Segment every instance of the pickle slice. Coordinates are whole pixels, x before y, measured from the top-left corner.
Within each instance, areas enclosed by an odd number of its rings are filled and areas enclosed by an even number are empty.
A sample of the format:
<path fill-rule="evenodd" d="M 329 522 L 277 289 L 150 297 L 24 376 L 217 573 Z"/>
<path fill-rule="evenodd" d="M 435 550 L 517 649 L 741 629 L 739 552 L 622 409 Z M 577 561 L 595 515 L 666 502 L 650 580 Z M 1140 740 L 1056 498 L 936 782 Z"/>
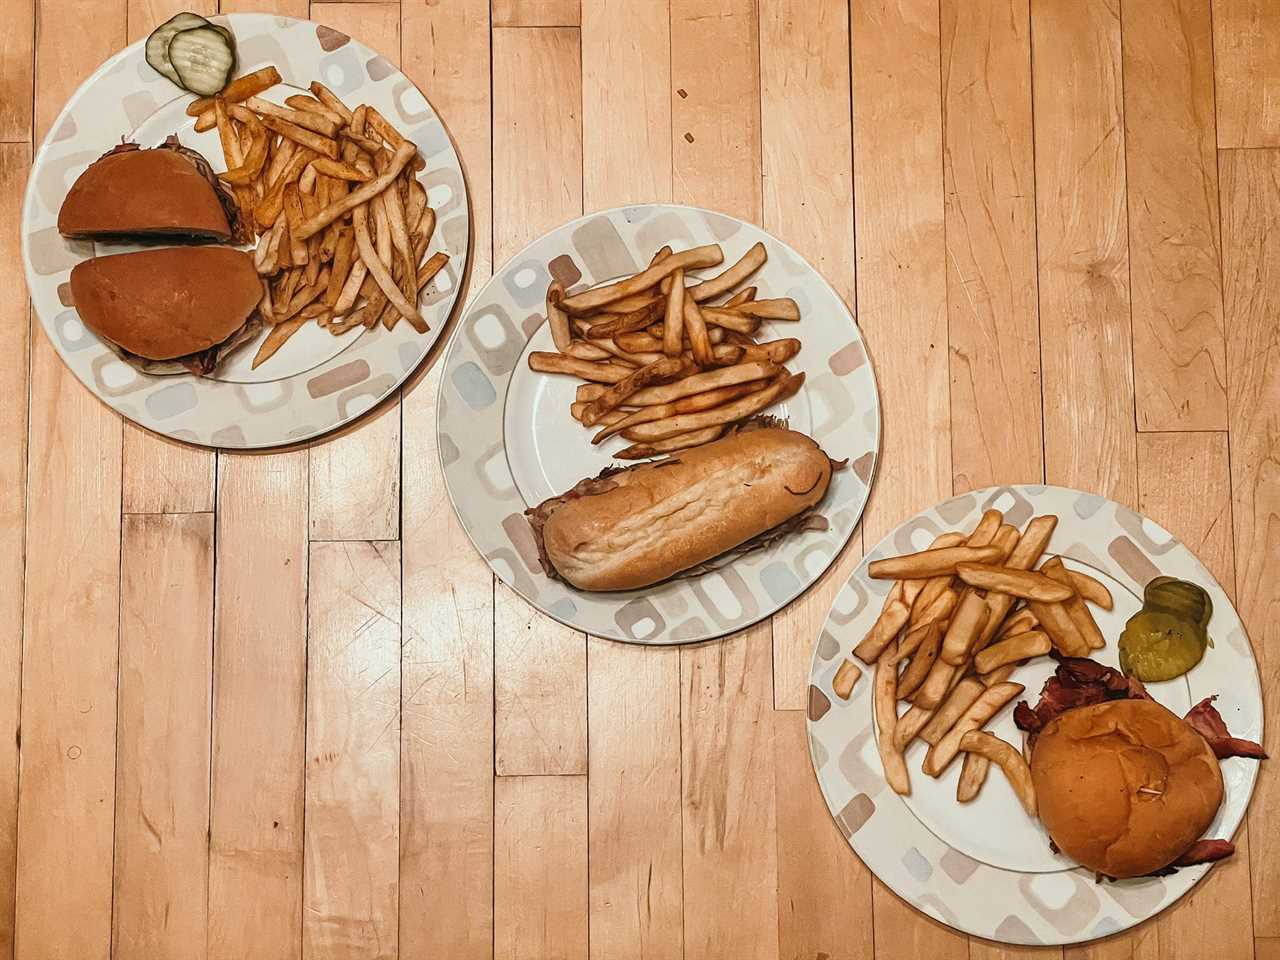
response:
<path fill-rule="evenodd" d="M 1209 640 L 1205 628 L 1198 623 L 1162 610 L 1145 608 L 1128 620 L 1118 642 L 1120 667 L 1126 675 L 1135 677 L 1144 682 L 1155 682 L 1173 679 L 1187 672 L 1197 665 L 1203 656 Z"/>

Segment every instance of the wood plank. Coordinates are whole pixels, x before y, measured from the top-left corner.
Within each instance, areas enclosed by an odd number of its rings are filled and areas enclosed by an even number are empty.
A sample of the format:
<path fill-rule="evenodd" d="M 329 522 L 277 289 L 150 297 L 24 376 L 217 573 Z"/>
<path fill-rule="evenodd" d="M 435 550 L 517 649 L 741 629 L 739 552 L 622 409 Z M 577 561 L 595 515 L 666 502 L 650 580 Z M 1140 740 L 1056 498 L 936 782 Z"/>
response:
<path fill-rule="evenodd" d="M 1260 938 L 1255 938 L 1255 960 L 1280 960 L 1280 938 Z"/>
<path fill-rule="evenodd" d="M 496 259 L 505 260 L 538 236 L 581 212 L 581 69 L 577 30 L 567 28 L 528 30 L 502 28 L 493 30 L 494 122 L 494 235 Z M 507 587 L 499 585 L 495 598 L 495 762 L 498 775 L 586 774 L 586 638 L 535 612 Z"/>
<path fill-rule="evenodd" d="M 588 957 L 587 907 L 586 778 L 581 776 L 498 778 L 495 795 L 495 878 L 493 947 L 496 958 L 553 958 L 568 960 Z"/>
<path fill-rule="evenodd" d="M 304 20 L 309 16 L 309 0 L 219 0 L 219 9 L 221 13 L 251 12 L 269 12 Z"/>
<path fill-rule="evenodd" d="M 1214 65 L 1216 78 L 1217 140 L 1219 147 L 1280 147 L 1280 8 L 1271 0 L 1213 0 Z"/>
<path fill-rule="evenodd" d="M 865 542 L 872 545 L 905 516 L 949 496 L 952 486 L 947 359 L 946 281 L 939 36 L 937 0 L 873 0 L 852 7 L 852 74 L 858 322 L 870 341 L 880 394 L 883 425 L 878 474 L 863 522 Z"/>
<path fill-rule="evenodd" d="M 815 780 L 809 753 L 805 716 L 801 711 L 785 711 L 774 715 L 775 796 L 777 837 L 779 952 L 783 958 L 823 957 L 840 960 L 872 957 L 871 874 L 854 854 L 832 820 Z"/>
<path fill-rule="evenodd" d="M 15 956 L 22 960 L 58 956 L 89 960 L 107 957 L 110 947 L 112 824 L 114 800 L 116 688 L 118 644 L 121 421 L 68 371 L 43 333 L 31 335 L 26 574 L 23 611 L 21 789 L 18 812 L 18 875 L 15 914 Z M 125 42 L 125 4 L 117 0 L 105 3 L 41 3 L 38 12 L 35 137 L 42 139 L 76 85 Z M 88 32 L 78 27 L 90 13 L 96 27 Z"/>
<path fill-rule="evenodd" d="M 769 0 L 760 4 L 762 166 L 764 190 L 763 227 L 792 245 L 830 280 L 848 305 L 855 303 L 852 159 L 850 135 L 850 82 L 847 51 L 848 5 L 840 0 Z M 813 645 L 837 591 L 861 556 L 860 534 L 855 534 L 850 546 L 819 584 L 773 619 L 774 708 L 803 710 Z"/>
<path fill-rule="evenodd" d="M 1237 609 L 1243 618 L 1262 672 L 1264 700 L 1271 705 L 1280 701 L 1280 623 L 1274 613 L 1280 606 L 1280 528 L 1275 519 L 1280 512 L 1280 369 L 1280 240 L 1273 228 L 1280 213 L 1280 151 L 1225 151 L 1221 153 L 1223 261 L 1230 418 L 1230 452 Z M 1280 937 L 1280 877 L 1270 866 L 1280 854 L 1280 785 L 1274 777 L 1261 776 L 1250 806 L 1251 861 L 1255 936 Z M 1280 752 L 1280 742 L 1272 722 L 1266 743 L 1273 756 Z"/>
<path fill-rule="evenodd" d="M 760 37 L 755 0 L 670 0 L 671 85 L 676 95 L 671 99 L 672 159 L 672 198 L 677 202 L 695 204 L 758 223 L 761 216 Z"/>
<path fill-rule="evenodd" d="M 239 958 L 251 954 L 285 958 L 301 956 L 302 902 L 307 549 L 307 462 L 305 450 L 261 456 L 227 456 L 219 460 L 214 701 L 209 899 L 209 955 L 212 960 Z"/>
<path fill-rule="evenodd" d="M 1219 244 L 1217 160 L 1215 146 L 1213 52 L 1210 0 L 1129 0 L 1124 5 L 1122 30 L 1129 243 L 1131 254 L 1132 315 L 1135 398 L 1138 430 L 1222 430 L 1227 422 Z"/>
<path fill-rule="evenodd" d="M 1231 596 L 1234 592 L 1234 573 L 1229 452 L 1226 432 L 1139 434 L 1137 449 L 1138 457 L 1139 510 L 1173 533 L 1195 553 Z M 1247 830 L 1243 825 L 1236 838 L 1237 852 L 1231 859 L 1217 865 L 1186 897 L 1157 921 L 1158 954 L 1161 960 L 1183 960 L 1210 955 L 1247 957 L 1252 949 L 1253 929 Z"/>
<path fill-rule="evenodd" d="M 1134 457 L 1134 410 L 1125 197 L 1124 147 L 1119 18 L 1115 0 L 1036 0 L 1032 7 L 1033 72 L 1040 307 L 1043 366 L 1046 481 L 1084 489 L 1131 505 L 1136 501 Z"/>
<path fill-rule="evenodd" d="M 205 955 L 207 927 L 210 725 L 213 624 L 214 518 L 210 513 L 127 517 L 123 520 L 117 775 L 116 781 L 113 955 L 173 960 Z"/>
<path fill-rule="evenodd" d="M 459 525 L 444 487 L 434 429 L 402 431 L 403 618 L 401 783 L 400 944 L 402 956 L 446 956 L 460 960 L 489 960 L 493 955 L 493 585 L 491 573 Z M 472 211 L 471 291 L 487 280 L 492 261 L 489 3 L 485 0 L 464 0 L 446 5 L 406 4 L 402 6 L 403 69 L 428 95 L 448 124 L 464 164 Z M 435 424 L 440 363 L 403 396 L 405 421 L 417 424 Z"/>
<path fill-rule="evenodd" d="M 31 142 L 33 127 L 33 97 L 35 38 L 35 2 L 31 0 L 0 0 L 0 14 L 7 29 L 0 35 L 0 142 Z"/>
<path fill-rule="evenodd" d="M 1037 960 L 1037 958 L 1050 958 L 1062 956 L 1062 948 L 1048 947 L 1028 947 L 994 943 L 976 938 L 969 938 L 969 960 Z M 1126 950 L 1122 955 L 1129 960 L 1145 960 L 1140 951 L 1132 954 Z"/>
<path fill-rule="evenodd" d="M 578 27 L 581 19 L 580 0 L 493 0 L 491 13 L 494 27 Z"/>
<path fill-rule="evenodd" d="M 400 547 L 396 542 L 316 543 L 310 547 L 308 597 L 305 842 L 303 957 L 330 960 L 397 956 L 398 903 L 400 719 Z"/>
<path fill-rule="evenodd" d="M 0 958 L 12 958 L 13 949 L 18 807 L 20 696 L 23 623 L 23 593 L 25 538 L 28 394 L 27 384 L 30 355 L 29 309 L 16 230 L 5 230 L 0 237 L 0 324 L 12 338 L 11 348 L 0 353 L 0 382 L 7 385 L 10 401 L 0 405 L 0 554 L 8 559 L 0 569 Z M 0 220 L 12 224 L 20 219 L 22 193 L 32 153 L 28 144 L 0 145 Z"/>
<path fill-rule="evenodd" d="M 592 0 L 582 11 L 581 49 L 582 63 L 582 149 L 587 161 L 583 166 L 583 200 L 586 210 L 599 210 L 629 203 L 664 202 L 672 200 L 672 137 L 671 24 L 669 0 Z"/>
<path fill-rule="evenodd" d="M 400 536 L 400 457 L 401 411 L 398 397 L 390 399 L 348 428 L 310 447 L 310 536 L 312 540 L 394 540 Z M 396 64 L 401 56 L 399 3 L 348 2 L 319 4 L 312 10 L 312 19 L 358 39 Z"/>
<path fill-rule="evenodd" d="M 1043 482 L 1040 353 L 1035 251 L 1036 227 L 1031 98 L 1030 29 L 1028 4 L 1019 0 L 942 0 L 941 18 L 947 271 L 950 355 L 950 392 L 954 491 L 961 492 L 1000 483 Z"/>
<path fill-rule="evenodd" d="M 681 648 L 681 721 L 685 956 L 691 960 L 717 957 L 774 958 L 778 956 L 778 871 L 775 809 L 774 724 L 770 668 L 772 657 L 769 624 L 760 624 L 732 637 L 709 644 Z"/>
<path fill-rule="evenodd" d="M 589 786 L 590 942 L 592 956 L 607 958 L 634 956 L 663 960 L 683 957 L 681 843 L 680 695 L 680 657 L 678 649 L 641 647 L 592 638 L 588 643 Z"/>

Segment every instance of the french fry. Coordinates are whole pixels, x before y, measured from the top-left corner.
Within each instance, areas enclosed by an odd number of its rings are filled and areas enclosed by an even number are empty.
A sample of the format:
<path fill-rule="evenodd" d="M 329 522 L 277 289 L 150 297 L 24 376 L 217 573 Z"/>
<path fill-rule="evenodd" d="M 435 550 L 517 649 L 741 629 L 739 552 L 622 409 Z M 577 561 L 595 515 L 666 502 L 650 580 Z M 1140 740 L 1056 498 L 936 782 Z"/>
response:
<path fill-rule="evenodd" d="M 928 751 L 922 768 L 927 775 L 935 777 L 941 776 L 960 751 L 960 741 L 966 733 L 979 729 L 992 719 L 1002 708 L 1025 689 L 1021 683 L 1004 682 L 986 688 L 962 715 L 958 721 Z"/>
<path fill-rule="evenodd" d="M 912 703 L 929 710 L 936 709 L 953 685 L 958 669 L 940 657 L 934 661 L 924 682 L 912 697 Z"/>
<path fill-rule="evenodd" d="M 248 186 L 258 179 L 268 156 L 269 137 L 258 118 L 251 111 L 242 111 L 247 115 L 242 118 L 250 135 L 251 145 L 248 151 L 244 151 L 242 145 L 237 151 L 239 162 L 218 177 L 226 182 L 238 186 Z M 241 111 L 239 107 L 232 107 L 238 119 Z"/>
<path fill-rule="evenodd" d="M 1057 517 L 1053 515 L 1042 515 L 1031 520 L 1008 556 L 1003 559 L 1004 565 L 1012 569 L 1027 570 L 1032 568 L 1049 543 L 1057 523 Z M 979 652 L 987 646 L 1017 600 L 1007 594 L 999 594 L 988 598 L 991 615 L 983 632 L 974 645 L 973 652 Z"/>
<path fill-rule="evenodd" d="M 1024 599 L 1052 603 L 1065 602 L 1075 595 L 1069 584 L 1065 586 L 1047 575 L 984 563 L 959 563 L 957 567 L 957 575 L 966 585 L 991 592 L 997 592 Z"/>
<path fill-rule="evenodd" d="M 935 621 L 945 621 L 951 618 L 960 598 L 960 592 L 948 587 L 934 597 L 933 601 L 922 609 L 919 603 L 919 597 L 913 606 L 909 621 L 912 626 Z"/>
<path fill-rule="evenodd" d="M 978 523 L 965 541 L 965 545 L 972 547 L 979 547 L 991 544 L 1003 521 L 1003 515 L 1000 511 L 992 509 L 984 512 Z"/>
<path fill-rule="evenodd" d="M 950 665 L 957 666 L 963 663 L 968 655 L 971 647 L 984 628 L 990 613 L 986 599 L 975 591 L 967 589 L 962 596 L 952 617 L 942 645 L 941 658 Z"/>
<path fill-rule="evenodd" d="M 913 705 L 899 718 L 895 727 L 894 744 L 898 750 L 905 750 L 932 716 L 933 711 Z"/>
<path fill-rule="evenodd" d="M 350 272 L 337 301 L 333 306 L 335 314 L 342 315 L 348 312 L 354 305 L 367 274 L 367 266 L 357 256 L 352 265 Z M 355 243 L 354 231 L 352 231 L 352 242 Z"/>
<path fill-rule="evenodd" d="M 700 304 L 726 293 L 735 288 L 763 266 L 767 259 L 767 252 L 763 243 L 757 242 L 733 265 L 717 276 L 691 286 L 688 290 L 688 294 L 696 302 Z"/>
<path fill-rule="evenodd" d="M 687 397 L 665 404 L 642 407 L 630 413 L 626 417 L 602 430 L 592 438 L 593 445 L 601 443 L 613 436 L 637 425 L 685 413 L 693 413 L 717 407 L 762 388 L 761 382 L 719 388 Z"/>
<path fill-rule="evenodd" d="M 1064 606 L 1056 603 L 1042 603 L 1031 601 L 1028 606 L 1039 622 L 1041 630 L 1052 640 L 1053 644 L 1063 655 L 1071 657 L 1088 657 L 1090 650 L 1089 645 L 1068 614 Z"/>
<path fill-rule="evenodd" d="M 367 220 L 367 207 L 358 205 L 353 212 L 353 224 L 357 246 L 361 259 L 383 293 L 399 312 L 419 333 L 427 332 L 427 325 L 415 305 L 410 303 L 395 283 L 393 278 L 384 263 L 379 259 L 369 235 Z M 307 222 L 314 225 L 321 214 Z M 297 233 L 301 234 L 305 228 L 300 228 Z"/>
<path fill-rule="evenodd" d="M 833 692 L 842 700 L 848 700 L 857 681 L 861 677 L 862 670 L 851 659 L 844 659 L 838 668 L 832 682 Z"/>
<path fill-rule="evenodd" d="M 551 353 L 535 351 L 529 354 L 528 364 L 531 371 L 543 373 L 558 373 L 576 376 L 581 379 L 608 384 L 618 383 L 634 372 L 633 369 L 620 364 L 608 363 L 593 363 L 555 353 Z"/>
<path fill-rule="evenodd" d="M 1052 647 L 1051 639 L 1042 631 L 1034 630 L 1015 635 L 991 645 L 976 655 L 974 659 L 974 668 L 980 674 L 987 674 L 1004 665 L 1047 654 Z"/>
<path fill-rule="evenodd" d="M 1107 587 L 1096 579 L 1079 571 L 1069 570 L 1068 572 L 1073 588 L 1083 599 L 1092 603 L 1107 611 L 1113 610 L 1113 599 L 1111 593 Z"/>
<path fill-rule="evenodd" d="M 371 179 L 368 174 L 347 163 L 337 160 L 332 160 L 327 157 L 317 157 L 311 164 L 316 173 L 346 181 L 363 183 Z"/>
<path fill-rule="evenodd" d="M 798 306 L 791 298 L 781 298 L 779 299 L 749 300 L 735 306 L 732 310 L 745 316 L 766 319 L 786 321 L 800 321 L 800 314 Z"/>
<path fill-rule="evenodd" d="M 273 64 L 231 81 L 216 97 L 201 97 L 188 104 L 185 110 L 188 116 L 201 117 L 207 112 L 214 109 L 214 99 L 221 99 L 227 103 L 237 103 L 256 95 L 282 82 L 281 74 Z"/>
<path fill-rule="evenodd" d="M 1016 671 L 1018 665 L 1014 663 L 1004 665 L 989 673 L 980 675 L 979 678 L 985 685 L 989 687 L 1006 680 Z"/>
<path fill-rule="evenodd" d="M 290 140 L 282 140 L 271 155 L 271 160 L 268 166 L 266 176 L 266 183 L 268 187 L 274 186 L 291 162 L 299 148 L 297 144 Z"/>
<path fill-rule="evenodd" d="M 750 286 L 741 290 L 723 304 L 723 308 L 731 308 L 755 299 L 757 292 L 757 286 Z"/>
<path fill-rule="evenodd" d="M 293 126 L 303 128 L 328 139 L 334 138 L 340 125 L 319 114 L 280 106 L 257 96 L 253 96 L 243 100 L 243 107 L 253 111 L 265 119 L 270 118 L 284 121 Z"/>
<path fill-rule="evenodd" d="M 976 753 L 1001 767 L 1028 815 L 1033 818 L 1037 818 L 1037 799 L 1029 765 L 1018 750 L 1005 741 L 985 731 L 973 730 L 965 733 L 960 739 L 959 748 L 967 753 Z"/>
<path fill-rule="evenodd" d="M 990 543 L 1001 548 L 1002 555 L 999 561 L 1003 565 L 1019 542 L 1021 535 L 1017 528 L 1007 523 L 1001 525 Z"/>
<path fill-rule="evenodd" d="M 298 110 L 317 113 L 331 120 L 337 128 L 345 127 L 347 122 L 342 116 L 326 107 L 313 97 L 301 94 L 296 94 L 285 98 L 285 105 Z"/>
<path fill-rule="evenodd" d="M 662 346 L 663 352 L 670 356 L 678 356 L 682 353 L 685 336 L 684 323 L 684 308 L 685 290 L 683 269 L 677 269 L 669 278 L 672 282 L 665 306 L 664 331 Z"/>
<path fill-rule="evenodd" d="M 853 653 L 865 663 L 870 664 L 877 661 L 905 624 L 910 611 L 910 605 L 906 602 L 903 582 L 899 581 L 894 583 L 887 594 L 879 616 L 863 639 L 853 648 Z"/>
<path fill-rule="evenodd" d="M 335 308 L 352 268 L 355 242 L 353 231 L 344 230 L 339 234 L 332 264 L 330 278 L 324 298 L 324 303 L 331 308 Z"/>
<path fill-rule="evenodd" d="M 760 324 L 757 320 L 743 316 L 733 311 L 715 307 L 704 307 L 699 310 L 704 323 L 746 335 L 754 334 Z M 686 312 L 686 323 L 688 314 Z"/>
<path fill-rule="evenodd" d="M 780 376 L 765 388 L 717 409 L 697 413 L 681 415 L 640 425 L 625 432 L 624 436 L 629 440 L 649 442 L 707 427 L 726 424 L 747 418 L 795 394 L 803 384 L 806 375 L 802 372 L 797 374 Z"/>
<path fill-rule="evenodd" d="M 340 153 L 336 140 L 277 117 L 268 115 L 262 118 L 263 124 L 270 130 L 316 153 L 337 160 Z"/>
<path fill-rule="evenodd" d="M 408 141 L 386 120 L 374 106 L 368 104 L 365 121 L 365 127 L 367 131 L 371 131 L 394 149 L 401 147 Z"/>
<path fill-rule="evenodd" d="M 593 339 L 614 336 L 621 333 L 632 332 L 646 328 L 659 314 L 662 308 L 662 298 L 652 297 L 642 306 L 626 314 L 606 314 L 603 319 L 591 324 L 589 336 Z"/>
<path fill-rule="evenodd" d="M 961 680 L 953 687 L 939 707 L 934 711 L 929 721 L 920 729 L 919 736 L 930 745 L 935 745 L 955 724 L 959 720 L 986 689 L 983 683 L 973 678 L 966 678 Z"/>
<path fill-rule="evenodd" d="M 895 653 L 898 663 L 913 656 L 923 643 L 930 638 L 930 629 L 935 624 L 924 624 L 916 627 L 909 629 L 900 641 Z M 900 698 L 905 698 L 908 694 L 901 694 Z M 938 625 L 939 636 L 941 629 Z"/>
<path fill-rule="evenodd" d="M 1005 619 L 1003 623 L 995 634 L 995 639 L 1000 639 L 1035 629 L 1039 625 L 1033 613 L 1028 608 L 1023 608 Z"/>
<path fill-rule="evenodd" d="M 612 386 L 600 397 L 590 403 L 581 422 L 587 426 L 594 426 L 603 415 L 623 403 L 627 397 L 639 390 L 656 383 L 678 376 L 687 369 L 683 360 L 679 358 L 664 357 L 635 371 L 623 380 Z"/>
<path fill-rule="evenodd" d="M 881 662 L 876 665 L 873 691 L 874 709 L 877 731 L 877 746 L 884 772 L 886 781 L 894 792 L 900 795 L 909 795 L 911 791 L 909 777 L 903 753 L 894 743 L 897 720 L 896 706 L 897 700 L 897 668 L 895 663 Z"/>
<path fill-rule="evenodd" d="M 698 305 L 692 298 L 683 297 L 683 318 L 684 330 L 688 335 L 694 360 L 702 367 L 712 366 L 715 361 L 702 312 Z"/>
<path fill-rule="evenodd" d="M 304 220 L 299 191 L 296 182 L 286 185 L 283 195 L 283 205 L 289 227 L 290 261 L 294 267 L 307 264 L 309 257 L 307 244 L 299 238 L 296 231 L 297 227 Z"/>
<path fill-rule="evenodd" d="M 545 302 L 549 328 L 556 347 L 562 353 L 567 352 L 572 337 L 567 317 L 558 305 L 564 296 L 564 284 L 554 279 L 548 287 Z"/>
<path fill-rule="evenodd" d="M 318 81 L 312 81 L 309 86 L 311 93 L 326 107 L 340 116 L 346 123 L 351 124 L 353 119 L 353 114 L 337 96 L 323 84 Z"/>
<path fill-rule="evenodd" d="M 251 364 L 251 369 L 255 369 L 275 354 L 308 320 L 302 317 L 295 317 L 291 320 L 280 322 L 272 326 L 267 336 L 262 342 Z"/>
<path fill-rule="evenodd" d="M 691 269 L 714 266 L 723 261 L 723 253 L 718 244 L 709 244 L 674 253 L 630 278 L 580 293 L 564 300 L 564 307 L 570 314 L 579 316 L 593 312 L 606 305 L 622 298 L 645 291 L 679 268 Z"/>
<path fill-rule="evenodd" d="M 963 562 L 986 562 L 994 559 L 998 554 L 998 548 L 989 546 L 981 547 L 954 546 L 926 550 L 915 553 L 873 561 L 868 568 L 868 574 L 874 579 L 926 579 L 945 575 L 952 576 L 956 573 L 956 564 Z"/>
<path fill-rule="evenodd" d="M 957 785 L 956 800 L 961 803 L 967 803 L 976 798 L 989 772 L 990 762 L 987 758 L 977 753 L 970 752 L 965 754 L 959 779 Z"/>
<path fill-rule="evenodd" d="M 1040 572 L 1070 591 L 1070 597 L 1061 602 L 1068 616 L 1090 650 L 1102 649 L 1107 644 L 1086 602 L 1074 591 L 1074 582 L 1060 557 L 1055 557 L 1041 565 Z"/>
<path fill-rule="evenodd" d="M 374 178 L 360 185 L 340 200 L 316 215 L 300 227 L 299 232 L 304 240 L 328 226 L 333 221 L 366 204 L 393 183 L 410 159 L 415 148 L 411 144 L 407 144 L 397 149 L 384 171 Z"/>
<path fill-rule="evenodd" d="M 407 302 L 416 303 L 418 286 L 417 279 L 417 262 L 409 235 L 404 211 L 399 193 L 396 189 L 387 189 L 380 196 L 390 227 L 392 244 L 397 258 L 400 270 L 399 287 Z"/>
<path fill-rule="evenodd" d="M 618 459 L 642 459 L 671 453 L 710 442 L 722 435 L 725 429 L 723 426 L 716 426 L 679 435 L 651 443 L 637 443 L 622 449 L 613 455 Z"/>
<path fill-rule="evenodd" d="M 562 352 L 567 356 L 587 361 L 611 360 L 615 358 L 614 354 L 592 343 L 581 340 L 572 340 Z"/>
<path fill-rule="evenodd" d="M 743 360 L 767 360 L 780 364 L 786 363 L 797 355 L 801 348 L 801 341 L 794 338 L 786 338 L 758 344 L 753 343 L 741 345 L 743 350 Z M 717 331 L 713 329 L 708 333 L 713 334 Z"/>
<path fill-rule="evenodd" d="M 938 656 L 942 637 L 940 626 L 935 622 L 916 629 L 923 632 L 924 637 L 918 644 L 907 667 L 898 680 L 897 693 L 900 698 L 910 698 L 924 682 Z"/>

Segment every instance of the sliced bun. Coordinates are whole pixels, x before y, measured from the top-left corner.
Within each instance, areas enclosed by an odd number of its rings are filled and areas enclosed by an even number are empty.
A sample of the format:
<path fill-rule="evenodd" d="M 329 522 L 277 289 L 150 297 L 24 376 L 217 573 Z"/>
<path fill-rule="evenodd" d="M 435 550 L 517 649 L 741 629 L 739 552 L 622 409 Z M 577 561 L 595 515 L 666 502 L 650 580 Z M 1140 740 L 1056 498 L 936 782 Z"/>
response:
<path fill-rule="evenodd" d="M 1223 799 L 1223 782 L 1217 759 L 1205 739 L 1180 718 L 1156 702 L 1131 698 L 1068 710 L 1045 727 L 1036 740 L 1030 763 L 1041 820 L 1060 852 L 1096 872 L 1117 878 L 1143 876 L 1170 864 L 1206 832 Z"/>
<path fill-rule="evenodd" d="M 70 284 L 75 306 L 83 322 L 99 336 L 148 361 L 170 360 L 204 351 L 231 338 L 255 312 L 263 291 L 251 257 L 242 251 L 223 247 L 171 247 L 90 259 L 77 264 L 71 272 Z"/>
<path fill-rule="evenodd" d="M 590 483 L 591 490 L 557 498 L 530 512 L 539 516 L 544 556 L 560 577 L 579 589 L 597 591 L 631 590 L 654 584 L 705 562 L 796 517 L 819 502 L 827 492 L 832 472 L 831 462 L 815 441 L 800 433 L 773 426 L 742 431 L 706 445 L 681 452 L 665 460 L 636 466 Z"/>
<path fill-rule="evenodd" d="M 140 149 L 126 144 L 90 165 L 74 183 L 59 211 L 58 228 L 63 235 L 75 238 L 96 238 L 130 235 L 191 238 L 226 242 L 232 240 L 235 232 L 222 196 L 211 181 L 212 174 L 199 156 L 174 143 L 156 149 Z"/>

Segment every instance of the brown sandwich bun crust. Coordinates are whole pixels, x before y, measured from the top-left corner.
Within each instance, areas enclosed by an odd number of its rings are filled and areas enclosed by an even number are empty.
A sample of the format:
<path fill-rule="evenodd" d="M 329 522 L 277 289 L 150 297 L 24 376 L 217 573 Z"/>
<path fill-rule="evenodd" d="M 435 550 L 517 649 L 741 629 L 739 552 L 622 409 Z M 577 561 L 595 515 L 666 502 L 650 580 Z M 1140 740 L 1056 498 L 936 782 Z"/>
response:
<path fill-rule="evenodd" d="M 77 178 L 59 210 L 58 229 L 64 236 L 85 238 L 133 235 L 179 236 L 225 242 L 233 239 L 233 230 L 223 203 L 213 185 L 189 155 L 171 145 L 154 149 L 137 149 L 127 145 L 107 154 L 91 165 Z"/>
<path fill-rule="evenodd" d="M 707 561 L 799 515 L 822 500 L 831 480 L 832 464 L 816 442 L 803 434 L 777 427 L 744 430 L 654 463 L 646 463 L 611 475 L 595 483 L 600 492 L 555 501 L 541 530 L 544 553 L 560 577 L 579 589 L 597 591 L 631 590 L 654 584 Z"/>
<path fill-rule="evenodd" d="M 140 357 L 152 360 L 167 360 L 197 353 L 224 341 L 247 323 L 262 298 L 262 286 L 250 255 L 232 248 L 199 246 L 163 248 L 94 258 L 77 264 L 71 272 L 70 284 L 75 307 L 84 324 L 103 338 Z"/>
<path fill-rule="evenodd" d="M 1206 740 L 1181 718 L 1151 700 L 1127 699 L 1068 710 L 1045 727 L 1036 740 L 1030 763 L 1042 823 L 1061 852 L 1095 872 L 1114 878 L 1143 876 L 1170 864 L 1202 836 L 1214 818 L 1223 799 L 1223 782 L 1217 759 Z"/>

